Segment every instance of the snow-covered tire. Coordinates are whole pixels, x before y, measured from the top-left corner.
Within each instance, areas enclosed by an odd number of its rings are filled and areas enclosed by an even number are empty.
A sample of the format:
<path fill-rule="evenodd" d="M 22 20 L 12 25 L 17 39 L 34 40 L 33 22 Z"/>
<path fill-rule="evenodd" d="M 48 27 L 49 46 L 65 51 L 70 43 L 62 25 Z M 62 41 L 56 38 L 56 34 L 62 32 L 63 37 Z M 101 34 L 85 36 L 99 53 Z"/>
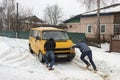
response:
<path fill-rule="evenodd" d="M 39 51 L 38 58 L 41 63 L 45 63 L 45 60 L 43 54 L 40 52 Z"/>
<path fill-rule="evenodd" d="M 71 58 L 69 59 L 68 60 L 68 61 L 72 61 L 74 59 Z"/>
<path fill-rule="evenodd" d="M 30 45 L 29 44 L 29 49 L 31 54 L 35 53 L 32 51 L 34 50 L 32 50 Z"/>

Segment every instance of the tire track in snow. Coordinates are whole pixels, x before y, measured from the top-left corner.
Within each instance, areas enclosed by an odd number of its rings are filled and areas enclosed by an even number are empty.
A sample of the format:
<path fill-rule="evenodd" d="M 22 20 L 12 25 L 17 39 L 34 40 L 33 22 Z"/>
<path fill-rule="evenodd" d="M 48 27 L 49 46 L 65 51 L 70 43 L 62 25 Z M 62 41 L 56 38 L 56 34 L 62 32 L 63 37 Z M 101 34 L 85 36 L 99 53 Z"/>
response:
<path fill-rule="evenodd" d="M 82 69 L 72 61 L 70 62 L 66 62 L 56 63 L 56 67 L 57 67 L 59 71 L 60 69 L 60 73 L 61 71 L 64 76 L 62 79 L 59 80 L 89 80 L 88 77 L 82 77 L 87 74 L 89 75 L 87 76 L 90 76 L 96 79 L 93 80 L 104 80 L 102 78 L 95 74 L 91 74 L 91 72 L 89 71 L 85 71 Z M 97 79 L 94 77 L 99 77 Z M 77 75 L 75 75 L 76 73 Z M 78 75 L 79 73 L 80 75 Z M 83 74 L 81 74 L 81 73 L 82 73 Z M 73 77 L 73 75 L 74 75 L 74 76 Z M 80 77 L 81 77 L 81 78 L 80 79 Z"/>
<path fill-rule="evenodd" d="M 75 60 L 74 58 L 73 63 L 77 65 L 82 69 L 86 71 L 87 70 L 93 73 L 94 74 L 96 74 L 103 78 L 103 80 L 106 80 L 109 76 L 109 75 L 103 72 L 99 71 L 95 72 L 91 70 L 93 69 L 85 69 L 85 67 L 81 67 L 83 66 L 78 63 L 80 63 L 76 58 Z"/>

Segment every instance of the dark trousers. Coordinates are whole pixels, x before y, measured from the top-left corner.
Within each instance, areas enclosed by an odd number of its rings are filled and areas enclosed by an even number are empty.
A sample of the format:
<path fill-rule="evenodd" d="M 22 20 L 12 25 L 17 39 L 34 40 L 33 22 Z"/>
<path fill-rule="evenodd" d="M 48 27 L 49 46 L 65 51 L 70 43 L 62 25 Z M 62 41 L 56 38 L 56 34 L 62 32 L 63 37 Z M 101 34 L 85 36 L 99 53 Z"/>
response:
<path fill-rule="evenodd" d="M 50 67 L 52 68 L 55 63 L 55 60 L 54 51 L 46 51 L 46 64 L 48 65 L 50 62 Z M 51 61 L 49 61 L 49 60 L 50 60 Z"/>
<path fill-rule="evenodd" d="M 85 58 L 85 56 L 88 56 L 90 62 L 94 70 L 95 68 L 96 70 L 96 66 L 93 61 L 92 56 L 92 51 L 90 50 L 91 51 L 87 51 L 83 53 L 82 53 L 80 58 L 87 66 L 89 63 Z"/>

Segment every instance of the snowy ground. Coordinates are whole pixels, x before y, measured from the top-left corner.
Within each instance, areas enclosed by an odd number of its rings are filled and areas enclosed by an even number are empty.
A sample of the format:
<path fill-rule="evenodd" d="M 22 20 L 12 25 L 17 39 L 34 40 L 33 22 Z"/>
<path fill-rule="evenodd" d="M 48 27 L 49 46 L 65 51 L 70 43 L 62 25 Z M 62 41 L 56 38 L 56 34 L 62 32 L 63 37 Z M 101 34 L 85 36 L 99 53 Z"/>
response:
<path fill-rule="evenodd" d="M 102 44 L 102 49 L 90 46 L 93 52 L 93 60 L 94 60 L 98 70 L 98 72 L 94 73 L 93 71 L 87 70 L 84 69 L 85 65 L 79 58 L 81 53 L 80 53 L 78 49 L 76 49 L 76 57 L 70 62 L 57 62 L 54 67 L 56 69 L 53 71 L 49 71 L 45 66 L 45 64 L 41 64 L 38 60 L 36 55 L 32 55 L 29 51 L 28 46 L 28 40 L 11 38 L 4 37 L 0 37 L 0 80 L 120 80 L 120 53 L 110 52 L 112 53 L 105 52 L 109 50 L 109 44 L 105 43 L 106 44 Z M 92 69 L 92 67 L 89 68 Z"/>

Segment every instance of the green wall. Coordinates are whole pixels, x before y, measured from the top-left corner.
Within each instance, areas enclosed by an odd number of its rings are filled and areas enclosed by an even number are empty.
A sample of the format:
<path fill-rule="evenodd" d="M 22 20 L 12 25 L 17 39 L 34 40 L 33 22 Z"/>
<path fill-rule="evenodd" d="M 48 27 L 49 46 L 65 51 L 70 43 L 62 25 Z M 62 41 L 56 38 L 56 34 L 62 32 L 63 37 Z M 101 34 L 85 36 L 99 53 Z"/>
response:
<path fill-rule="evenodd" d="M 71 40 L 75 43 L 77 43 L 78 40 L 82 40 L 82 41 L 86 42 L 86 38 L 85 33 L 78 33 L 68 32 L 68 34 Z"/>

